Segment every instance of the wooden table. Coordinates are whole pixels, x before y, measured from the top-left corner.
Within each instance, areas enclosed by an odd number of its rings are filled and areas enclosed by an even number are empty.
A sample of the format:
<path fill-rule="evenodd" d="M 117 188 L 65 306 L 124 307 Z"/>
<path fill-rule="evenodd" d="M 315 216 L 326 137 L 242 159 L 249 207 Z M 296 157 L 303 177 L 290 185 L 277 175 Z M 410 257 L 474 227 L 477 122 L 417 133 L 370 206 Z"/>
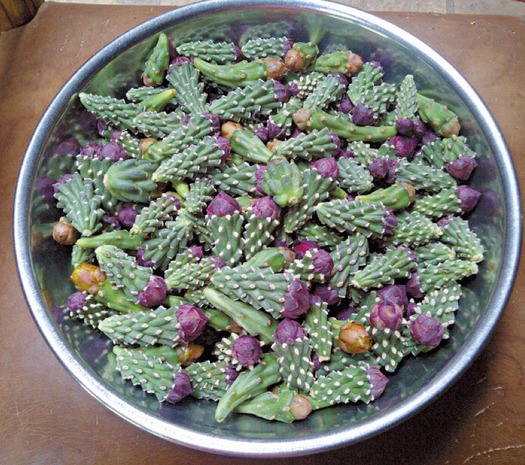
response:
<path fill-rule="evenodd" d="M 53 356 L 33 321 L 21 291 L 14 262 L 11 229 L 12 200 L 18 168 L 31 133 L 46 106 L 68 77 L 89 57 L 116 36 L 142 21 L 167 10 L 160 7 L 96 6 L 45 3 L 31 23 L 0 36 L 0 160 L 0 218 L 2 234 L 0 240 L 0 463 L 8 465 L 45 464 L 237 464 L 270 463 L 266 460 L 246 460 L 214 456 L 181 447 L 151 435 L 128 423 L 105 408 L 81 388 Z M 468 464 L 525 464 L 525 311 L 525 271 L 523 259 L 516 284 L 505 312 L 489 344 L 461 380 L 427 409 L 401 425 L 379 436 L 353 446 L 314 456 L 273 461 L 285 464 L 384 464 L 421 465 Z M 510 17 L 382 13 L 383 17 L 411 32 L 433 47 L 462 72 L 484 99 L 500 125 L 511 151 L 521 183 L 525 182 L 525 22 Z"/>

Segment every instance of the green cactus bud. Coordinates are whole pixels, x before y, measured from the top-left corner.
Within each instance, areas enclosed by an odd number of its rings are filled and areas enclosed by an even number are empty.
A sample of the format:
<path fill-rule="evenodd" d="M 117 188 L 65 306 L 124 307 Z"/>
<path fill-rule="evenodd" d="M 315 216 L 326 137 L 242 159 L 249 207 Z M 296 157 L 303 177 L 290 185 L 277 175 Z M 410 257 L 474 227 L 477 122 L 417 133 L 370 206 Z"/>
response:
<path fill-rule="evenodd" d="M 140 385 L 143 390 L 147 393 L 154 394 L 161 403 L 167 397 L 168 391 L 173 386 L 174 375 L 179 369 L 179 359 L 174 349 L 167 347 L 127 348 L 118 345 L 113 347 L 113 352 L 116 357 L 116 368 L 120 373 L 123 379 L 129 380 L 135 385 Z"/>
<path fill-rule="evenodd" d="M 331 255 L 334 263 L 334 273 L 329 282 L 329 286 L 336 290 L 341 298 L 345 297 L 353 275 L 361 268 L 365 266 L 368 254 L 368 242 L 363 235 L 356 233 L 335 246 L 335 248 Z"/>
<path fill-rule="evenodd" d="M 181 55 L 193 58 L 199 58 L 211 63 L 221 64 L 230 63 L 236 61 L 237 56 L 235 52 L 235 45 L 231 42 L 222 41 L 218 42 L 209 39 L 183 43 L 176 47 L 176 51 Z"/>
<path fill-rule="evenodd" d="M 317 378 L 309 393 L 313 409 L 316 410 L 338 404 L 345 404 L 351 402 L 356 403 L 360 401 L 368 404 L 372 399 L 372 388 L 366 372 L 369 365 L 365 363 L 360 363 L 350 366 L 340 371 L 332 371 L 326 375 L 322 375 Z"/>
<path fill-rule="evenodd" d="M 151 96 L 140 103 L 146 110 L 158 112 L 164 110 L 167 105 L 176 97 L 176 91 L 173 89 L 167 89 L 162 92 Z"/>
<path fill-rule="evenodd" d="M 234 265 L 239 262 L 242 257 L 243 252 L 242 245 L 243 240 L 242 235 L 243 230 L 244 216 L 236 210 L 232 214 L 224 216 L 210 216 L 207 220 L 206 227 L 212 241 L 213 253 L 223 260 L 227 265 Z"/>
<path fill-rule="evenodd" d="M 203 212 L 206 207 L 212 199 L 216 192 L 215 187 L 205 179 L 198 179 L 191 184 L 183 206 L 185 211 L 194 215 L 197 215 Z"/>
<path fill-rule="evenodd" d="M 142 242 L 142 238 L 139 236 L 133 236 L 126 230 L 114 230 L 116 231 L 105 232 L 88 237 L 82 237 L 77 240 L 76 245 L 81 248 L 85 249 L 89 248 L 94 249 L 102 245 L 113 245 L 124 250 L 135 250 L 141 246 Z"/>
<path fill-rule="evenodd" d="M 232 195 L 241 195 L 239 196 L 255 194 L 256 189 L 256 179 L 255 174 L 258 166 L 243 162 L 241 164 L 228 166 L 211 172 L 210 176 L 211 180 L 223 190 Z"/>
<path fill-rule="evenodd" d="M 148 311 L 114 315 L 101 321 L 97 328 L 117 344 L 122 345 L 122 344 L 146 346 L 161 345 L 171 347 L 175 347 L 179 342 L 178 320 L 176 314 L 176 309 L 172 307 L 166 308 L 161 306 L 156 309 Z"/>
<path fill-rule="evenodd" d="M 244 255 L 247 261 L 267 245 L 272 242 L 275 237 L 274 233 L 280 224 L 279 217 L 275 215 L 267 216 L 261 216 L 261 213 L 266 213 L 264 212 L 254 211 L 254 206 L 249 206 L 246 211 L 246 219 L 243 234 L 243 241 Z"/>
<path fill-rule="evenodd" d="M 207 287 L 203 289 L 202 293 L 211 305 L 217 309 L 222 311 L 249 334 L 257 336 L 265 343 L 271 343 L 273 340 L 273 334 L 277 326 L 277 321 L 265 312 L 255 308 L 242 302 L 237 301 L 230 298 L 224 294 L 211 287 Z"/>
<path fill-rule="evenodd" d="M 193 390 L 191 395 L 198 399 L 204 399 L 216 401 L 222 398 L 229 387 L 227 379 L 227 364 L 224 362 L 211 362 L 207 360 L 206 361 L 198 362 L 191 364 L 186 370 L 190 378 Z"/>
<path fill-rule="evenodd" d="M 206 110 L 206 105 L 207 95 L 204 91 L 204 83 L 200 81 L 200 74 L 198 70 L 189 63 L 181 63 L 183 64 L 172 65 L 169 67 L 166 79 L 176 92 L 175 98 L 185 112 L 192 114 L 203 114 Z"/>
<path fill-rule="evenodd" d="M 135 116 L 133 120 L 133 126 L 136 132 L 142 133 L 145 137 L 158 138 L 165 137 L 173 131 L 178 130 L 183 123 L 184 115 L 181 111 L 176 111 L 167 113 L 163 111 L 159 112 L 145 110 Z"/>
<path fill-rule="evenodd" d="M 433 195 L 418 196 L 413 205 L 413 211 L 415 211 L 432 218 L 438 218 L 449 215 L 461 214 L 462 213 L 460 200 L 456 194 L 456 188 L 447 188 L 449 189 L 444 189 Z"/>
<path fill-rule="evenodd" d="M 164 193 L 159 197 L 151 201 L 148 205 L 141 209 L 136 218 L 134 223 L 129 232 L 131 236 L 140 236 L 145 237 L 163 227 L 166 221 L 171 220 L 174 218 L 177 212 L 177 204 L 173 196 L 165 193 Z"/>
<path fill-rule="evenodd" d="M 279 382 L 281 378 L 279 371 L 279 365 L 275 356 L 271 354 L 267 354 L 260 363 L 256 365 L 253 369 L 241 372 L 219 401 L 215 413 L 215 418 L 217 422 L 222 423 L 234 410 L 239 405 L 247 400 L 263 393 L 270 386 Z"/>
<path fill-rule="evenodd" d="M 448 246 L 440 242 L 433 242 L 419 247 L 416 247 L 414 250 L 418 263 L 422 263 L 429 264 L 441 262 L 449 260 L 453 260 L 457 257 L 455 251 Z"/>
<path fill-rule="evenodd" d="M 319 244 L 320 247 L 326 247 L 331 248 L 335 247 L 344 240 L 344 238 L 325 226 L 319 225 L 313 222 L 309 222 L 302 226 L 302 227 L 298 232 L 299 237 L 304 239 L 308 239 Z"/>
<path fill-rule="evenodd" d="M 88 178 L 84 178 L 78 173 L 74 173 L 70 179 L 65 182 L 59 183 L 55 197 L 57 200 L 57 207 L 63 210 L 66 218 L 73 226 L 77 230 L 84 236 L 90 236 L 96 233 L 102 228 L 101 219 L 105 212 L 101 208 L 102 198 L 94 193 L 94 184 L 92 180 Z"/>
<path fill-rule="evenodd" d="M 386 238 L 386 243 L 394 245 L 404 245 L 408 247 L 419 247 L 441 237 L 441 228 L 427 217 L 417 212 L 412 212 L 404 211 L 395 215 L 398 223 L 394 230 L 393 235 Z"/>
<path fill-rule="evenodd" d="M 477 263 L 482 262 L 484 255 L 484 248 L 480 239 L 473 230 L 470 229 L 468 221 L 458 217 L 449 220 L 441 228 L 442 234 L 440 238 L 440 241 L 452 248 L 455 252 L 458 258 L 473 261 L 471 262 Z"/>
<path fill-rule="evenodd" d="M 456 186 L 456 182 L 455 179 L 443 170 L 418 162 L 409 162 L 405 159 L 400 159 L 399 162 L 396 174 L 396 182 L 401 183 L 408 183 L 414 186 L 415 190 L 423 190 L 429 192 L 437 192 L 445 188 L 450 188 Z"/>
<path fill-rule="evenodd" d="M 396 94 L 396 103 L 394 113 L 396 120 L 403 119 L 409 119 L 413 121 L 417 119 L 418 108 L 417 95 L 417 90 L 413 76 L 409 74 L 410 75 L 405 76 L 400 84 Z"/>
<path fill-rule="evenodd" d="M 345 115 L 336 113 L 332 114 L 319 109 L 309 111 L 309 115 L 303 123 L 298 124 L 299 128 L 309 131 L 313 129 L 320 129 L 327 128 L 339 136 L 349 141 L 357 141 L 380 142 L 387 140 L 396 135 L 397 131 L 394 126 L 358 126 L 350 122 Z M 298 123 L 297 112 L 294 115 L 294 120 Z"/>
<path fill-rule="evenodd" d="M 308 398 L 288 388 L 284 384 L 271 391 L 267 391 L 251 399 L 245 401 L 235 408 L 235 412 L 245 414 L 249 414 L 273 421 L 279 421 L 285 423 L 291 423 L 295 421 L 304 419 L 311 411 L 311 406 Z"/>
<path fill-rule="evenodd" d="M 363 63 L 360 56 L 348 50 L 343 50 L 341 51 L 337 51 L 327 54 L 326 53 L 319 56 L 315 62 L 310 66 L 309 71 L 314 72 L 319 72 L 324 74 L 337 73 L 341 73 L 350 76 L 356 75 L 361 68 Z"/>
<path fill-rule="evenodd" d="M 284 295 L 288 290 L 293 276 L 287 273 L 274 273 L 271 268 L 253 268 L 243 265 L 239 265 L 235 267 L 224 267 L 218 270 L 212 277 L 212 283 L 214 287 L 231 298 L 238 299 L 257 309 L 262 309 L 271 314 L 274 318 L 278 318 L 281 313 L 284 301 Z"/>
<path fill-rule="evenodd" d="M 362 141 L 351 141 L 347 146 L 347 151 L 352 152 L 352 159 L 359 164 L 365 168 L 378 158 L 382 158 L 379 154 L 379 150 Z"/>
<path fill-rule="evenodd" d="M 127 102 L 122 99 L 117 99 L 112 97 L 80 92 L 79 97 L 80 101 L 85 108 L 96 117 L 101 119 L 110 126 L 118 127 L 124 130 L 128 130 L 133 132 L 137 132 L 137 128 L 135 124 L 134 119 L 143 111 L 143 107 L 138 104 Z"/>
<path fill-rule="evenodd" d="M 444 105 L 418 93 L 417 96 L 417 102 L 421 119 L 426 123 L 430 124 L 438 134 L 444 137 L 458 136 L 461 127 L 459 122 L 458 115 L 451 111 Z"/>
<path fill-rule="evenodd" d="M 144 84 L 148 86 L 157 86 L 162 84 L 164 80 L 166 70 L 168 69 L 170 57 L 169 54 L 169 42 L 166 34 L 160 32 L 156 45 L 146 61 L 144 70 L 142 77 Z"/>
<path fill-rule="evenodd" d="M 237 129 L 230 138 L 231 144 L 231 148 L 233 152 L 241 156 L 243 160 L 256 163 L 267 163 L 272 159 L 273 155 L 271 151 L 266 146 L 253 132 L 247 129 Z"/>
<path fill-rule="evenodd" d="M 332 151 L 338 148 L 334 141 L 334 139 L 327 128 L 319 130 L 313 130 L 309 133 L 301 133 L 296 137 L 288 139 L 278 145 L 274 152 L 277 156 L 295 159 L 297 157 L 310 161 L 315 158 L 329 157 Z"/>
<path fill-rule="evenodd" d="M 404 209 L 411 205 L 415 198 L 415 190 L 412 185 L 404 183 L 397 183 L 386 188 L 377 189 L 370 193 L 357 196 L 356 199 L 364 203 L 374 203 L 381 202 L 385 207 L 394 211 Z"/>
<path fill-rule="evenodd" d="M 157 184 L 152 178 L 156 166 L 145 160 L 128 159 L 115 162 L 107 171 L 103 179 L 104 184 L 110 193 L 116 198 L 123 201 L 146 203 L 149 201 L 150 193 L 157 188 Z"/>
<path fill-rule="evenodd" d="M 273 343 L 272 348 L 277 358 L 279 365 L 279 371 L 286 386 L 290 389 L 305 393 L 309 392 L 314 382 L 314 374 L 313 376 L 314 366 L 311 357 L 312 347 L 308 338 L 297 338 L 292 344 L 283 344 Z"/>
<path fill-rule="evenodd" d="M 303 171 L 303 195 L 299 202 L 295 205 L 291 206 L 285 215 L 283 222 L 283 227 L 286 232 L 293 233 L 310 220 L 318 204 L 326 200 L 329 196 L 330 192 L 336 185 L 336 181 L 330 178 L 322 176 L 315 168 Z"/>
<path fill-rule="evenodd" d="M 137 302 L 138 294 L 145 289 L 152 274 L 151 268 L 138 265 L 136 259 L 114 245 L 101 245 L 94 250 L 100 267 L 112 284 L 123 291 L 130 300 Z"/>
<path fill-rule="evenodd" d="M 233 89 L 229 92 L 211 103 L 209 107 L 209 112 L 217 115 L 223 120 L 229 120 L 238 122 L 253 118 L 255 114 L 257 117 L 270 115 L 275 110 L 281 107 L 281 103 L 277 94 L 276 94 L 274 81 L 259 79 L 243 87 Z"/>
<path fill-rule="evenodd" d="M 294 258 L 295 256 L 292 250 L 285 247 L 268 247 L 262 249 L 248 258 L 244 263 L 245 266 L 252 268 L 270 268 L 274 273 L 279 273 L 286 269 Z"/>
<path fill-rule="evenodd" d="M 164 92 L 169 89 L 166 87 L 159 87 L 143 86 L 136 87 L 129 89 L 126 93 L 126 98 L 130 101 L 136 103 L 140 103 L 147 100 L 151 97 L 158 95 Z"/>
<path fill-rule="evenodd" d="M 307 332 L 312 348 L 317 355 L 320 362 L 324 362 L 330 360 L 333 346 L 333 336 L 331 332 L 331 326 L 328 320 L 328 311 L 326 302 L 314 302 L 305 317 L 304 326 Z"/>
<path fill-rule="evenodd" d="M 357 199 L 353 201 L 345 199 L 336 199 L 318 204 L 316 211 L 318 219 L 325 225 L 342 233 L 351 233 L 358 232 L 362 234 L 366 237 L 374 236 L 379 237 L 383 236 L 388 227 L 386 223 L 389 213 L 381 202 L 367 203 Z"/>
<path fill-rule="evenodd" d="M 476 157 L 476 153 L 468 146 L 466 138 L 463 136 L 453 136 L 449 138 L 438 139 L 430 143 L 425 144 L 422 148 L 421 153 L 422 158 L 430 165 L 438 169 L 442 169 L 446 164 L 454 161 L 461 157 L 474 158 Z"/>
<path fill-rule="evenodd" d="M 252 61 L 244 61 L 234 64 L 221 65 L 211 64 L 199 58 L 194 58 L 194 65 L 201 73 L 217 84 L 232 88 L 243 87 L 254 83 L 260 79 L 277 79 L 281 77 L 286 70 L 284 63 L 275 58 L 268 58 Z"/>
<path fill-rule="evenodd" d="M 247 59 L 252 61 L 254 60 L 271 57 L 282 58 L 283 56 L 283 48 L 288 39 L 289 38 L 282 36 L 284 37 L 255 38 L 247 40 L 245 44 L 241 48 L 242 53 Z"/>
<path fill-rule="evenodd" d="M 422 267 L 418 267 L 417 273 L 418 273 L 422 291 L 425 293 L 451 285 L 477 273 L 478 271 L 478 265 L 474 262 L 456 259 L 457 260 L 449 260 L 442 262 L 430 264 L 426 264 Z"/>
<path fill-rule="evenodd" d="M 311 109 L 319 108 L 324 110 L 331 104 L 339 100 L 345 91 L 345 87 L 337 76 L 331 75 L 318 79 L 317 84 L 313 90 L 309 93 L 304 102 L 304 108 Z"/>
<path fill-rule="evenodd" d="M 74 268 L 78 266 L 84 262 L 89 263 L 93 263 L 95 257 L 93 249 L 83 249 L 78 246 L 74 244 L 71 250 L 71 262 Z"/>
<path fill-rule="evenodd" d="M 196 289 L 205 285 L 210 281 L 211 277 L 216 270 L 216 266 L 212 260 L 208 258 L 205 258 L 196 263 L 190 263 L 180 267 L 175 261 L 176 266 L 172 266 L 174 262 L 171 262 L 165 273 L 165 278 L 168 289 L 172 290 L 191 289 Z"/>
<path fill-rule="evenodd" d="M 215 137 L 208 136 L 197 143 L 186 148 L 185 152 L 177 153 L 167 159 L 163 160 L 155 171 L 152 176 L 152 180 L 156 182 L 169 182 L 186 178 L 195 178 L 207 173 L 210 168 L 220 166 L 224 153 L 218 146 Z"/>
<path fill-rule="evenodd" d="M 92 180 L 94 189 L 94 194 L 101 197 L 101 206 L 106 212 L 115 213 L 120 205 L 120 201 L 111 194 L 103 183 L 103 177 L 109 168 L 114 163 L 110 158 L 100 159 L 78 155 L 76 159 L 76 167 L 80 174 L 84 178 L 89 178 Z"/>
<path fill-rule="evenodd" d="M 277 159 L 269 162 L 263 177 L 262 188 L 266 194 L 272 196 L 275 202 L 281 207 L 290 206 L 298 204 L 302 198 L 304 192 L 303 183 L 303 177 L 295 163 L 282 159 Z"/>
<path fill-rule="evenodd" d="M 340 176 L 339 183 L 344 190 L 351 193 L 363 194 L 370 191 L 374 186 L 374 178 L 364 166 L 352 158 L 339 158 L 338 163 Z"/>
<path fill-rule="evenodd" d="M 379 288 L 385 285 L 393 284 L 396 279 L 408 278 L 416 265 L 413 259 L 412 254 L 406 247 L 398 247 L 388 250 L 383 254 L 375 255 L 364 268 L 355 273 L 352 280 L 352 285 L 358 288 L 366 290 L 372 288 Z"/>

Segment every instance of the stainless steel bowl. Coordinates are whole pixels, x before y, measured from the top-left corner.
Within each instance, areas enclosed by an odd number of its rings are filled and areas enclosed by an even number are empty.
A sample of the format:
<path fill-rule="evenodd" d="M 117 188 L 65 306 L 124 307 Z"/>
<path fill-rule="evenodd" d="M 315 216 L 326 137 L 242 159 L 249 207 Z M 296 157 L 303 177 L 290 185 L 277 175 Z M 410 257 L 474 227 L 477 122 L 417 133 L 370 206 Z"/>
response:
<path fill-rule="evenodd" d="M 355 9 L 318 0 L 300 1 L 230 1 L 215 0 L 179 8 L 148 21 L 120 37 L 91 58 L 63 87 L 41 119 L 28 146 L 19 175 L 14 212 L 15 251 L 20 277 L 30 309 L 45 339 L 64 366 L 85 389 L 111 410 L 137 426 L 168 440 L 204 451 L 230 455 L 268 457 L 300 455 L 324 451 L 363 440 L 391 428 L 415 414 L 439 396 L 465 371 L 482 349 L 504 309 L 516 272 L 521 234 L 519 191 L 511 159 L 500 131 L 481 99 L 460 74 L 438 54 L 416 38 L 384 20 Z M 485 193 L 470 221 L 486 247 L 486 258 L 476 278 L 468 283 L 451 339 L 440 349 L 423 358 L 407 359 L 393 377 L 385 394 L 370 405 L 340 406 L 317 412 L 304 421 L 290 426 L 239 415 L 220 425 L 213 419 L 214 404 L 205 401 L 176 406 L 159 406 L 156 399 L 122 381 L 108 359 L 108 342 L 93 332 L 58 317 L 53 308 L 64 304 L 72 288 L 67 279 L 70 273 L 69 258 L 63 250 L 37 232 L 58 215 L 44 203 L 36 188 L 40 178 L 68 170 L 67 158 L 57 156 L 58 144 L 71 136 L 81 137 L 86 130 L 77 96 L 82 91 L 119 93 L 135 80 L 156 34 L 161 31 L 177 36 L 204 29 L 210 31 L 241 23 L 260 24 L 277 21 L 294 21 L 302 25 L 313 25 L 325 34 L 322 44 L 341 43 L 366 57 L 377 51 L 387 51 L 396 62 L 386 79 L 397 83 L 407 72 L 413 74 L 420 90 L 432 91 L 460 114 L 464 133 L 481 159 L 471 184 Z"/>

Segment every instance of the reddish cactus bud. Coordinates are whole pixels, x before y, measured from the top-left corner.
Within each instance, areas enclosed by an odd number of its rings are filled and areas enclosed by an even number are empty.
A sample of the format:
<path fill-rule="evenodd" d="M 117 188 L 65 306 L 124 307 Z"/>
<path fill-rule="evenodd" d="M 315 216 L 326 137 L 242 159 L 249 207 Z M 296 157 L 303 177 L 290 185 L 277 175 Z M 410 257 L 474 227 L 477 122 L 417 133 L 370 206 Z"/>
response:
<path fill-rule="evenodd" d="M 79 235 L 79 233 L 72 224 L 64 219 L 60 219 L 58 222 L 53 225 L 53 229 L 52 234 L 54 240 L 58 243 L 64 245 L 73 245 L 76 241 Z"/>
<path fill-rule="evenodd" d="M 478 202 L 482 194 L 478 191 L 466 185 L 462 185 L 456 188 L 456 195 L 460 201 L 460 205 L 461 211 L 465 214 L 470 212 L 474 209 Z"/>
<path fill-rule="evenodd" d="M 299 279 L 295 279 L 290 284 L 289 291 L 284 294 L 284 299 L 282 316 L 286 318 L 297 318 L 306 313 L 311 305 L 309 289 L 305 283 Z"/>
<path fill-rule="evenodd" d="M 233 341 L 231 349 L 232 349 L 232 354 L 241 366 L 246 367 L 258 363 L 262 352 L 258 338 L 248 335 L 242 335 Z"/>
<path fill-rule="evenodd" d="M 294 343 L 298 339 L 302 339 L 306 336 L 306 332 L 300 324 L 294 320 L 285 318 L 280 322 L 275 331 L 274 335 L 274 339 L 276 343 L 282 345 L 286 344 L 289 345 Z"/>
<path fill-rule="evenodd" d="M 317 170 L 320 175 L 326 178 L 329 178 L 335 181 L 339 180 L 339 167 L 336 160 L 330 157 L 321 158 L 313 162 L 310 166 L 314 169 Z"/>
<path fill-rule="evenodd" d="M 223 191 L 220 191 L 214 199 L 210 203 L 207 208 L 207 214 L 211 216 L 218 216 L 220 217 L 230 215 L 237 211 L 240 212 L 241 208 L 238 202 L 233 198 Z"/>
<path fill-rule="evenodd" d="M 420 344 L 433 347 L 437 347 L 440 343 L 443 337 L 444 329 L 439 319 L 422 314 L 420 314 L 410 323 L 410 334 L 415 341 Z"/>
<path fill-rule="evenodd" d="M 403 315 L 403 308 L 392 302 L 379 302 L 372 307 L 370 314 L 370 324 L 378 329 L 385 329 L 398 330 L 401 328 Z"/>
<path fill-rule="evenodd" d="M 138 214 L 137 210 L 134 208 L 134 204 L 130 202 L 125 202 L 122 206 L 117 213 L 117 217 L 121 225 L 127 228 L 131 228 L 135 222 L 135 220 Z"/>
<path fill-rule="evenodd" d="M 197 307 L 187 304 L 182 304 L 177 308 L 176 313 L 177 319 L 180 326 L 179 331 L 179 335 L 182 342 L 188 343 L 196 339 L 201 333 L 208 321 L 208 319 L 204 313 Z"/>
<path fill-rule="evenodd" d="M 166 402 L 174 404 L 179 402 L 186 397 L 192 394 L 193 391 L 191 383 L 190 377 L 186 371 L 182 370 L 175 373 L 172 387 L 168 391 L 167 396 L 165 400 Z"/>
<path fill-rule="evenodd" d="M 167 286 L 165 281 L 161 276 L 152 275 L 146 287 L 143 291 L 139 293 L 138 298 L 139 304 L 145 307 L 154 307 L 165 303 L 167 294 Z"/>
<path fill-rule="evenodd" d="M 385 389 L 388 384 L 389 380 L 381 371 L 379 367 L 372 364 L 366 371 L 369 381 L 371 385 L 371 395 L 374 400 L 381 396 Z"/>
<path fill-rule="evenodd" d="M 339 348 L 345 352 L 354 355 L 368 351 L 372 346 L 373 342 L 372 338 L 363 325 L 357 322 L 349 321 L 340 330 L 339 337 L 338 335 Z"/>
<path fill-rule="evenodd" d="M 267 218 L 273 220 L 279 218 L 281 211 L 280 207 L 274 202 L 272 196 L 266 196 L 256 199 L 252 204 L 252 211 L 254 215 L 258 218 L 262 219 Z"/>
<path fill-rule="evenodd" d="M 445 168 L 448 173 L 453 177 L 458 180 L 465 181 L 469 179 L 472 173 L 477 166 L 476 160 L 472 157 L 467 157 L 463 156 L 451 162 L 445 164 Z"/>

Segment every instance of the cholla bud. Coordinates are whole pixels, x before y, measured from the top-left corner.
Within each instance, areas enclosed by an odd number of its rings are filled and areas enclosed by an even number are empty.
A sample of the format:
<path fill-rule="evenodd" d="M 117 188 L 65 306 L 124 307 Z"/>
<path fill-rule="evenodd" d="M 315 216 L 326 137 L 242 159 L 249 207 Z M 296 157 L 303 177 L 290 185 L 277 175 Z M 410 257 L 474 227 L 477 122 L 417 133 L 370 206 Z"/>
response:
<path fill-rule="evenodd" d="M 350 321 L 341 327 L 338 338 L 339 344 L 339 348 L 345 352 L 353 355 L 369 351 L 373 344 L 372 338 L 366 330 L 364 326 L 356 322 Z"/>
<path fill-rule="evenodd" d="M 385 389 L 389 381 L 389 379 L 383 374 L 378 366 L 371 365 L 366 372 L 371 385 L 371 395 L 374 400 L 381 396 Z"/>
<path fill-rule="evenodd" d="M 273 220 L 277 219 L 280 215 L 281 211 L 280 207 L 274 202 L 272 196 L 266 196 L 255 200 L 252 205 L 252 212 L 256 217 L 261 219 L 266 218 Z"/>
<path fill-rule="evenodd" d="M 289 345 L 294 343 L 298 339 L 303 339 L 306 335 L 306 331 L 299 323 L 294 320 L 285 318 L 280 322 L 275 331 L 274 335 L 274 339 L 276 343 L 282 345 L 287 344 Z"/>
<path fill-rule="evenodd" d="M 314 272 L 326 276 L 331 276 L 334 268 L 334 263 L 331 254 L 322 249 L 319 249 L 312 254 L 312 263 Z"/>
<path fill-rule="evenodd" d="M 53 225 L 53 230 L 52 235 L 54 240 L 58 243 L 64 245 L 73 245 L 76 241 L 79 235 L 79 233 L 74 227 L 71 223 L 62 218 L 58 222 Z"/>
<path fill-rule="evenodd" d="M 377 329 L 385 329 L 398 330 L 401 328 L 403 316 L 403 308 L 392 302 L 379 302 L 373 306 L 370 312 L 370 324 Z"/>
<path fill-rule="evenodd" d="M 208 321 L 208 319 L 204 313 L 198 308 L 189 304 L 182 304 L 177 309 L 176 314 L 178 322 L 180 326 L 179 330 L 180 340 L 186 343 L 195 340 L 201 333 Z"/>
<path fill-rule="evenodd" d="M 469 179 L 472 173 L 477 166 L 476 158 L 470 157 L 462 156 L 451 162 L 445 164 L 445 168 L 448 173 L 453 177 L 458 180 L 465 181 Z"/>
<path fill-rule="evenodd" d="M 161 276 L 152 275 L 146 287 L 143 291 L 139 293 L 138 298 L 139 304 L 145 307 L 154 307 L 162 304 L 166 301 L 167 293 L 167 286 L 165 281 Z"/>
<path fill-rule="evenodd" d="M 305 256 L 306 252 L 319 248 L 319 244 L 315 242 L 308 239 L 298 240 L 294 241 L 292 245 L 292 249 L 295 254 L 297 259 L 301 259 Z"/>
<path fill-rule="evenodd" d="M 408 306 L 408 300 L 407 293 L 405 285 L 400 285 L 392 284 L 384 287 L 377 291 L 377 296 L 384 302 L 390 302 L 395 304 L 404 309 Z"/>
<path fill-rule="evenodd" d="M 124 150 L 119 144 L 114 141 L 110 141 L 102 147 L 98 155 L 99 159 L 109 159 L 112 161 L 124 160 L 129 158 L 127 154 Z"/>
<path fill-rule="evenodd" d="M 477 204 L 482 194 L 478 191 L 466 185 L 462 185 L 456 188 L 456 195 L 460 202 L 460 207 L 462 212 L 466 214 L 473 210 Z"/>
<path fill-rule="evenodd" d="M 428 346 L 435 347 L 439 345 L 443 337 L 444 331 L 443 325 L 438 318 L 432 317 L 423 314 L 419 314 L 410 324 L 410 333 L 412 337 L 417 343 Z"/>
<path fill-rule="evenodd" d="M 98 291 L 101 284 L 106 280 L 106 276 L 102 270 L 98 266 L 84 262 L 74 268 L 73 272 L 70 278 L 76 288 L 80 291 L 85 291 L 91 294 L 96 294 Z"/>
<path fill-rule="evenodd" d="M 353 109 L 352 118 L 352 123 L 359 126 L 369 126 L 374 124 L 376 120 L 375 115 L 372 109 L 358 102 Z"/>
<path fill-rule="evenodd" d="M 192 394 L 193 391 L 191 383 L 190 377 L 186 371 L 182 370 L 175 373 L 172 387 L 168 391 L 167 396 L 165 399 L 166 402 L 174 404 L 179 402 L 186 397 Z"/>
<path fill-rule="evenodd" d="M 233 341 L 231 348 L 233 356 L 234 356 L 241 366 L 246 367 L 258 363 L 262 352 L 258 338 L 248 335 L 242 335 Z"/>
<path fill-rule="evenodd" d="M 282 316 L 286 318 L 297 318 L 307 312 L 311 305 L 309 289 L 305 283 L 299 279 L 295 279 L 290 284 L 289 291 L 284 294 L 284 299 Z"/>
<path fill-rule="evenodd" d="M 207 214 L 211 216 L 217 216 L 221 217 L 225 216 L 230 215 L 237 211 L 240 212 L 241 208 L 238 202 L 233 198 L 227 194 L 223 191 L 220 191 L 218 195 L 211 201 L 207 208 Z"/>
<path fill-rule="evenodd" d="M 339 167 L 336 160 L 330 157 L 321 158 L 312 163 L 311 167 L 317 170 L 318 173 L 325 178 L 329 178 L 335 181 L 339 180 Z"/>
<path fill-rule="evenodd" d="M 125 202 L 122 206 L 117 213 L 117 217 L 119 221 L 123 226 L 127 228 L 131 228 L 135 222 L 135 220 L 138 214 L 137 210 L 134 208 L 134 204 L 130 202 Z"/>

